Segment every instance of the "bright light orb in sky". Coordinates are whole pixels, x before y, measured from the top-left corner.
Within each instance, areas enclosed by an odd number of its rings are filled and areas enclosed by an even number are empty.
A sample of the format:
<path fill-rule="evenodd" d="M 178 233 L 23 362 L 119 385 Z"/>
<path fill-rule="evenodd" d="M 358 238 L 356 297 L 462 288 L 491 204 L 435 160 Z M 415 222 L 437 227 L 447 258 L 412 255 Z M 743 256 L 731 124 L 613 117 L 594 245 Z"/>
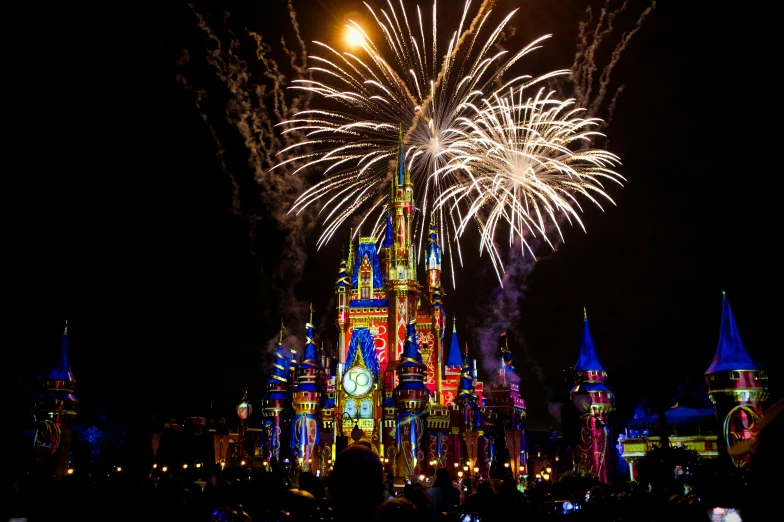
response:
<path fill-rule="evenodd" d="M 362 41 L 362 36 L 356 29 L 352 28 L 348 28 L 346 34 L 346 40 L 349 45 L 353 46 L 357 46 L 361 45 Z"/>

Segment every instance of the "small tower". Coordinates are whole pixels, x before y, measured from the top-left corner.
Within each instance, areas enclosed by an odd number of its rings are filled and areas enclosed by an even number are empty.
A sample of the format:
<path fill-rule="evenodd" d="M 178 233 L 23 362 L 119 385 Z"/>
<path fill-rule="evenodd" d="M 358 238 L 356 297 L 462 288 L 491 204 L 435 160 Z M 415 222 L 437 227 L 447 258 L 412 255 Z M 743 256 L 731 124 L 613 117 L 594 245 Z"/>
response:
<path fill-rule="evenodd" d="M 262 400 L 262 410 L 264 418 L 264 436 L 266 455 L 280 460 L 280 454 L 281 440 L 285 440 L 283 436 L 284 421 L 288 414 L 291 403 L 291 396 L 289 388 L 289 381 L 288 368 L 289 362 L 284 354 L 282 342 L 283 332 L 282 322 L 279 339 L 275 352 L 272 371 L 267 381 L 267 391 Z"/>
<path fill-rule="evenodd" d="M 417 304 L 420 298 L 421 286 L 417 280 L 415 248 L 413 242 L 415 203 L 410 172 L 405 168 L 405 154 L 401 127 L 398 148 L 397 167 L 393 177 L 391 200 L 389 205 L 393 230 L 393 239 L 389 254 L 389 269 L 386 289 L 389 313 L 388 329 L 389 339 L 390 362 L 398 360 L 404 350 L 407 337 L 407 325 L 417 319 Z"/>
<path fill-rule="evenodd" d="M 319 463 L 312 460 L 319 457 L 318 447 L 320 442 L 321 409 L 326 391 L 322 385 L 321 375 L 323 371 L 314 342 L 314 328 L 312 322 L 313 309 L 311 304 L 310 313 L 310 320 L 306 325 L 306 341 L 302 357 L 297 374 L 297 384 L 292 395 L 292 404 L 294 411 L 291 436 L 292 452 L 302 458 L 303 469 L 307 470 L 320 468 Z"/>
<path fill-rule="evenodd" d="M 613 446 L 608 426 L 608 418 L 614 407 L 614 393 L 606 383 L 607 373 L 606 369 L 597 356 L 591 336 L 587 318 L 587 313 L 584 307 L 584 324 L 578 361 L 574 368 L 576 384 L 569 394 L 581 415 L 581 443 L 577 449 L 579 466 L 586 470 L 595 473 L 601 482 L 607 483 L 611 475 L 608 468 L 611 463 L 610 453 Z"/>
<path fill-rule="evenodd" d="M 717 420 L 724 436 L 719 438 L 719 451 L 725 463 L 730 461 L 737 467 L 743 467 L 747 461 L 748 455 L 733 457 L 727 456 L 727 450 L 739 442 L 754 437 L 759 419 L 763 416 L 765 403 L 768 397 L 768 377 L 760 363 L 748 353 L 741 338 L 725 293 L 722 292 L 723 297 L 721 325 L 718 346 L 712 363 L 705 373 L 709 396 L 714 405 Z"/>
<path fill-rule="evenodd" d="M 39 459 L 49 461 L 52 465 L 52 473 L 58 477 L 64 476 L 69 463 L 72 429 L 73 422 L 77 412 L 78 400 L 74 394 L 76 383 L 70 365 L 69 352 L 68 329 L 67 322 L 63 334 L 59 358 L 47 378 L 43 381 L 41 394 L 37 397 L 35 407 L 35 416 L 37 427 L 34 444 Z"/>
<path fill-rule="evenodd" d="M 424 383 L 426 369 L 420 354 L 415 326 L 413 321 L 408 324 L 406 343 L 397 368 L 399 384 L 394 390 L 393 394 L 397 411 L 397 434 L 398 456 L 397 468 L 401 476 L 408 477 L 416 474 L 417 464 L 421 452 L 420 445 L 425 433 L 426 423 L 423 414 L 426 410 L 429 399 L 429 393 Z"/>
<path fill-rule="evenodd" d="M 349 292 L 351 288 L 350 278 L 347 269 L 347 261 L 344 254 L 341 259 L 339 270 L 335 285 L 335 290 L 337 301 L 337 318 L 336 322 L 339 333 L 338 347 L 339 361 L 339 374 L 344 368 L 345 362 L 347 331 L 349 324 Z"/>
<path fill-rule="evenodd" d="M 432 325 L 436 345 L 432 351 L 436 355 L 435 368 L 436 394 L 436 404 L 444 405 L 443 394 L 443 376 L 444 370 L 443 339 L 445 323 L 445 314 L 443 310 L 441 279 L 441 254 L 439 248 L 435 222 L 430 219 L 426 265 L 429 292 L 433 318 Z"/>

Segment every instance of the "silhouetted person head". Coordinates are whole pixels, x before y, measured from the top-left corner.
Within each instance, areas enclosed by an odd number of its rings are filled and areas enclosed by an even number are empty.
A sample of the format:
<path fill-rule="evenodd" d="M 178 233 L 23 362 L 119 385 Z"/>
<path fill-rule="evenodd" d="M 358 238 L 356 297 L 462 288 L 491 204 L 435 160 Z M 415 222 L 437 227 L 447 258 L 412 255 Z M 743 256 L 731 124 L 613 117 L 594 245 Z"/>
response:
<path fill-rule="evenodd" d="M 433 485 L 434 489 L 440 487 L 446 489 L 452 488 L 452 482 L 448 471 L 444 468 L 439 468 L 436 472 L 435 481 Z"/>
<path fill-rule="evenodd" d="M 379 509 L 378 522 L 413 522 L 422 517 L 413 502 L 403 497 L 397 497 L 385 502 Z"/>
<path fill-rule="evenodd" d="M 342 522 L 355 520 L 364 522 L 374 516 L 376 508 L 384 501 L 383 492 L 383 467 L 380 459 L 374 452 L 365 445 L 353 444 L 339 453 L 335 459 L 334 468 L 329 477 L 328 488 L 336 521 Z"/>
<path fill-rule="evenodd" d="M 311 472 L 304 472 L 299 475 L 298 482 L 299 489 L 307 492 L 313 495 L 316 500 L 320 500 L 326 498 L 326 494 L 324 486 L 320 478 Z"/>

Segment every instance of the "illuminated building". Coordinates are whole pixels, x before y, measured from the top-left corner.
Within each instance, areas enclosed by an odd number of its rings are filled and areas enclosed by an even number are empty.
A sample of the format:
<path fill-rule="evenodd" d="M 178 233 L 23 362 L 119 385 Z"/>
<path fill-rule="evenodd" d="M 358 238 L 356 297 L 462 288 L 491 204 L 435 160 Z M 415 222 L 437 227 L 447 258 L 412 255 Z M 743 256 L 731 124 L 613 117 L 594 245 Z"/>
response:
<path fill-rule="evenodd" d="M 41 394 L 37 397 L 35 407 L 35 418 L 37 426 L 34 444 L 38 459 L 52 463 L 52 473 L 58 477 L 64 476 L 69 463 L 73 421 L 77 413 L 78 400 L 74 394 L 76 383 L 70 365 L 69 352 L 68 329 L 66 324 L 62 337 L 60 356 L 47 378 L 43 381 Z"/>
<path fill-rule="evenodd" d="M 759 362 L 748 353 L 742 341 L 725 293 L 723 294 L 722 313 L 719 342 L 713 361 L 705 373 L 710 400 L 714 404 L 716 418 L 720 428 L 721 437 L 718 442 L 718 450 L 725 463 L 731 463 L 738 467 L 742 467 L 746 463 L 748 456 L 733 457 L 727 454 L 728 448 L 742 441 L 753 437 L 757 424 L 764 413 L 764 404 L 768 397 L 768 377 Z"/>
<path fill-rule="evenodd" d="M 589 329 L 587 314 L 584 309 L 584 321 L 578 361 L 574 368 L 576 384 L 569 394 L 580 415 L 581 426 L 580 443 L 576 449 L 576 464 L 579 468 L 596 474 L 599 480 L 604 483 L 609 482 L 612 476 L 609 467 L 611 463 L 612 439 L 608 426 L 608 416 L 614 409 L 615 400 L 613 390 L 606 384 L 607 376 L 606 368 L 598 358 Z"/>
<path fill-rule="evenodd" d="M 731 456 L 726 452 L 729 447 L 754 436 L 756 425 L 763 413 L 768 394 L 768 381 L 766 373 L 756 359 L 748 353 L 740 337 L 728 300 L 723 294 L 722 313 L 718 346 L 711 364 L 705 374 L 708 387 L 708 395 L 714 406 L 713 410 L 702 408 L 688 408 L 675 404 L 663 414 L 669 426 L 669 446 L 682 446 L 698 452 L 701 458 L 715 459 L 719 458 L 725 467 L 742 467 L 746 462 L 747 456 Z M 619 440 L 622 450 L 622 457 L 630 465 L 630 478 L 635 479 L 637 475 L 636 464 L 653 446 L 661 443 L 661 437 L 652 433 L 644 426 L 655 426 L 659 421 L 658 415 L 633 420 L 633 425 Z"/>

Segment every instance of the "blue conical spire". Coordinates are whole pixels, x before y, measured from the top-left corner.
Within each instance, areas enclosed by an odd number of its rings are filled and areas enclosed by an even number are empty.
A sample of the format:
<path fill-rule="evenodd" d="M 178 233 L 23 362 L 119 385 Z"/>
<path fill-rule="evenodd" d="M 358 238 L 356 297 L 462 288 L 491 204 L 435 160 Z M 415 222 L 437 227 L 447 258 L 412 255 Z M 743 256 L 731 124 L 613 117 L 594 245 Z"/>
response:
<path fill-rule="evenodd" d="M 310 312 L 310 321 L 306 325 L 306 341 L 300 365 L 300 369 L 321 369 L 321 366 L 319 362 L 318 350 L 313 341 L 314 337 L 314 329 L 312 322 L 313 309 L 311 303 Z"/>
<path fill-rule="evenodd" d="M 49 375 L 50 379 L 62 381 L 75 381 L 70 365 L 69 350 L 68 331 L 67 320 L 62 337 L 61 351 L 59 357 L 55 365 Z"/>
<path fill-rule="evenodd" d="M 423 362 L 418 343 L 418 337 L 415 328 L 414 322 L 410 322 L 407 328 L 406 339 L 402 355 L 400 366 L 423 366 Z"/>
<path fill-rule="evenodd" d="M 350 282 L 349 275 L 347 271 L 347 261 L 344 253 L 343 253 L 340 264 L 339 271 L 335 284 L 335 288 L 346 287 L 350 286 Z"/>
<path fill-rule="evenodd" d="M 456 330 L 456 318 L 453 313 L 453 328 L 447 363 L 447 367 L 458 367 L 462 365 L 460 350 Z"/>
<path fill-rule="evenodd" d="M 763 369 L 758 361 L 748 353 L 741 338 L 725 293 L 721 292 L 723 296 L 722 315 L 719 343 L 712 363 L 706 372 L 707 374 L 724 371 L 759 370 Z"/>
<path fill-rule="evenodd" d="M 471 399 L 475 398 L 472 372 L 468 357 L 467 348 L 466 346 L 466 353 L 462 365 L 460 383 L 459 381 L 457 397 L 460 398 L 467 398 Z"/>
<path fill-rule="evenodd" d="M 277 382 L 288 383 L 288 362 L 283 352 L 283 347 L 282 342 L 279 341 L 277 345 L 274 357 L 272 371 L 268 380 L 268 384 L 273 384 Z"/>
<path fill-rule="evenodd" d="M 605 366 L 600 361 L 596 353 L 590 332 L 587 317 L 587 312 L 584 306 L 584 326 L 580 346 L 580 352 L 578 361 L 574 368 L 575 371 L 607 371 Z"/>

